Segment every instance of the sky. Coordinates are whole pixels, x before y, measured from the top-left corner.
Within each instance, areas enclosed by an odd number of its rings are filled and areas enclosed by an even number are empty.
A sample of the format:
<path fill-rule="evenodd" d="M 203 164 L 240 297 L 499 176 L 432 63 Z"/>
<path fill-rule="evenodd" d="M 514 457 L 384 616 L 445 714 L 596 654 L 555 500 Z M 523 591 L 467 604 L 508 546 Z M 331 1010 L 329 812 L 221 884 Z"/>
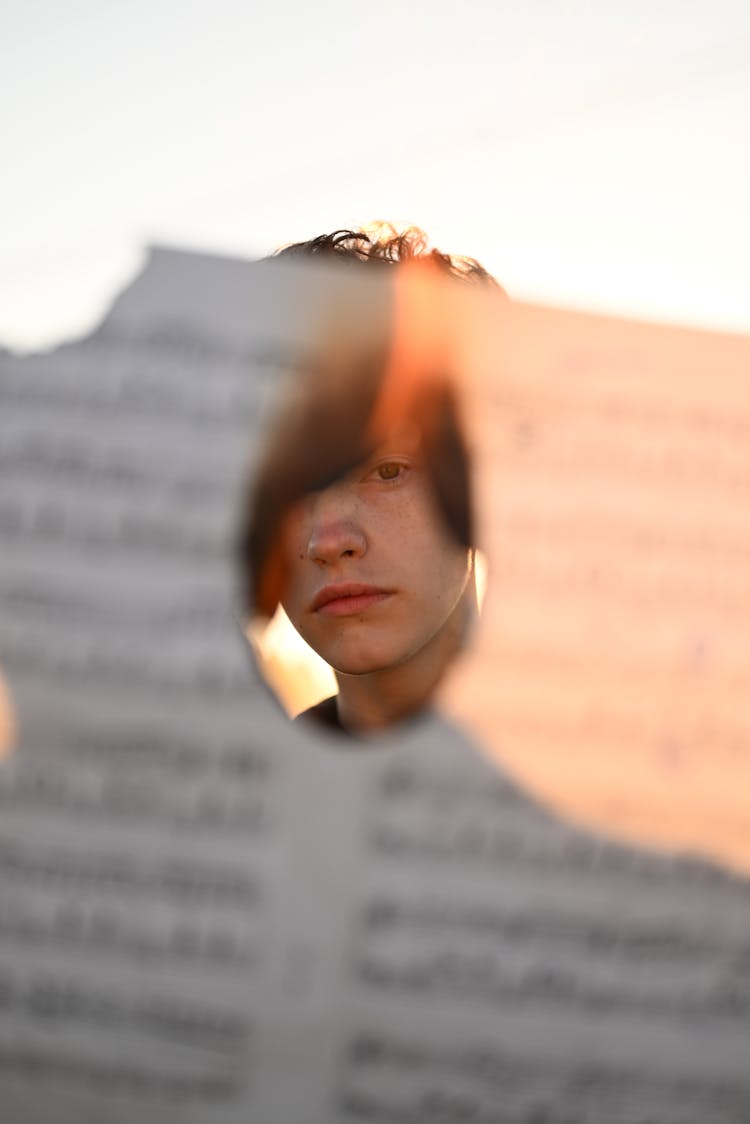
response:
<path fill-rule="evenodd" d="M 0 193 L 0 344 L 22 350 L 44 348 L 89 332 L 102 317 L 115 294 L 142 268 L 147 246 L 157 244 L 239 256 L 261 255 L 281 243 L 378 219 L 419 223 L 441 249 L 475 255 L 520 299 L 731 331 L 750 332 L 750 7 L 745 0 L 628 0 L 628 4 L 604 0 L 408 0 L 320 0 L 316 3 L 162 0 L 7 0 L 0 11 L 0 131 L 3 159 Z"/>

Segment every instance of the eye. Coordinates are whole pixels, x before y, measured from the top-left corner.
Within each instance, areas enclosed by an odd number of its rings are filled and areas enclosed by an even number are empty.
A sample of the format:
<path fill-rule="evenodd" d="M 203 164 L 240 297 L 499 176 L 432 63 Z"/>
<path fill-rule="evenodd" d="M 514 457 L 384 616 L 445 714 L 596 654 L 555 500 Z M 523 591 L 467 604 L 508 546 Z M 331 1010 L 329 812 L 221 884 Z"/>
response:
<path fill-rule="evenodd" d="M 399 460 L 384 460 L 371 468 L 364 479 L 388 484 L 397 482 L 402 480 L 408 472 L 410 466 L 406 462 Z"/>
<path fill-rule="evenodd" d="M 396 479 L 401 475 L 404 470 L 404 466 L 397 462 L 387 462 L 378 466 L 375 471 L 381 480 L 391 480 Z"/>

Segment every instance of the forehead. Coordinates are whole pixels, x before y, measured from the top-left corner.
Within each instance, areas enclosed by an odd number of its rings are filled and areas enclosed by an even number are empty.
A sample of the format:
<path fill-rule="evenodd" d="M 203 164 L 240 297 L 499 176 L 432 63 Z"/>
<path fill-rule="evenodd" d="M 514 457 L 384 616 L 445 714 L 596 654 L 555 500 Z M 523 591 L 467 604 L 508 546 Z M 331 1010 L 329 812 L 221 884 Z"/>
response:
<path fill-rule="evenodd" d="M 356 461 L 345 466 L 339 471 L 323 480 L 308 481 L 308 487 L 303 491 L 302 499 L 345 483 L 355 483 L 364 469 L 382 459 L 389 457 L 407 457 L 413 462 L 420 462 L 423 449 L 423 440 L 419 428 L 413 424 L 392 425 L 385 433 L 380 434 L 376 443 L 367 442 L 364 448 L 359 450 Z"/>
<path fill-rule="evenodd" d="M 405 455 L 416 455 L 420 452 L 422 445 L 422 435 L 415 423 L 403 423 L 389 427 L 384 433 L 379 434 L 371 456 L 377 456 L 387 452 L 399 452 Z"/>

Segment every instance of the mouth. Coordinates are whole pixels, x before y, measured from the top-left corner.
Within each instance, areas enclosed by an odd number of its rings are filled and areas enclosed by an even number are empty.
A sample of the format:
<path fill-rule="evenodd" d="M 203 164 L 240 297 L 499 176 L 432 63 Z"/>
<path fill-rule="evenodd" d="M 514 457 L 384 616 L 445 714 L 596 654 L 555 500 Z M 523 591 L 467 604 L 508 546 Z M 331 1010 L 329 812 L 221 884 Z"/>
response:
<path fill-rule="evenodd" d="M 350 583 L 325 586 L 315 597 L 311 606 L 312 611 L 325 616 L 341 616 L 356 615 L 376 604 L 392 596 L 392 592 L 375 586 Z"/>

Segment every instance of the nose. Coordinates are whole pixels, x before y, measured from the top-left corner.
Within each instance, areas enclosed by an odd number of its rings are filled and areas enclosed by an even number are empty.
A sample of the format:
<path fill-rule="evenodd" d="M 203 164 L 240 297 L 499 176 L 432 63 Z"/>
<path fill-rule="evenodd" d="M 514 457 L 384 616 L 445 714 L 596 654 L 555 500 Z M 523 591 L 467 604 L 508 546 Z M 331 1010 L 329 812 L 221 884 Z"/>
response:
<path fill-rule="evenodd" d="M 306 548 L 308 557 L 320 565 L 333 565 L 341 559 L 362 557 L 367 551 L 367 539 L 353 503 L 348 500 L 343 489 L 332 487 L 313 496 L 312 503 L 310 532 Z"/>

